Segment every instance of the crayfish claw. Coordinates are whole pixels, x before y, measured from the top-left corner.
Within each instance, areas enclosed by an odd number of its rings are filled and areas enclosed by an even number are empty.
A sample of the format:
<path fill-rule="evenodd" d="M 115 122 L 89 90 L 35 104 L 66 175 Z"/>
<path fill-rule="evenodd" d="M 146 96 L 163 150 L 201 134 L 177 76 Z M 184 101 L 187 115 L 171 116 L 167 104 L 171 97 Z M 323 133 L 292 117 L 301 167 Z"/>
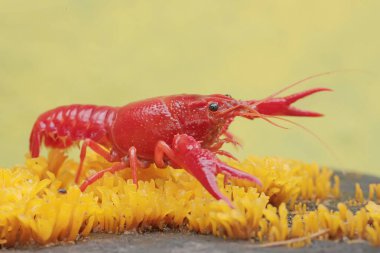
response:
<path fill-rule="evenodd" d="M 317 117 L 323 116 L 323 114 L 311 111 L 302 110 L 291 106 L 291 104 L 301 99 L 316 93 L 324 91 L 332 91 L 331 89 L 325 88 L 316 88 L 294 94 L 284 97 L 272 98 L 268 99 L 258 102 L 257 109 L 258 112 L 265 115 L 289 116 Z"/>
<path fill-rule="evenodd" d="M 319 117 L 323 116 L 323 114 L 316 112 L 303 110 L 293 107 L 288 107 L 287 109 L 282 112 L 287 116 L 295 116 L 312 117 Z"/>
<path fill-rule="evenodd" d="M 299 100 L 300 99 L 304 98 L 318 92 L 325 91 L 332 91 L 331 89 L 327 88 L 313 88 L 315 89 L 310 89 L 305 91 L 290 95 L 289 95 L 284 98 L 288 104 L 291 104 Z"/>
<path fill-rule="evenodd" d="M 262 186 L 262 182 L 257 178 L 247 173 L 229 166 L 221 162 L 219 164 L 218 162 L 219 173 L 226 175 L 229 177 L 233 177 L 235 178 L 247 180 L 260 186 L 261 188 Z"/>
<path fill-rule="evenodd" d="M 216 175 L 219 174 L 224 174 L 227 181 L 229 177 L 244 179 L 262 186 L 261 181 L 255 177 L 247 173 L 231 167 L 225 164 L 217 158 L 216 154 L 229 154 L 219 150 L 215 152 L 202 148 L 199 142 L 198 142 L 191 136 L 184 134 L 179 134 L 174 137 L 172 146 L 170 150 L 164 150 L 164 153 L 173 160 L 181 167 L 183 168 L 197 179 L 203 186 L 215 199 L 225 201 L 232 209 L 233 206 L 230 200 L 222 194 L 218 187 Z"/>
<path fill-rule="evenodd" d="M 229 199 L 221 193 L 219 189 L 217 184 L 217 180 L 215 176 L 211 171 L 206 168 L 196 173 L 198 174 L 194 175 L 196 178 L 202 185 L 214 198 L 218 200 L 222 199 L 224 201 L 232 208 L 234 208 L 234 207 Z"/>

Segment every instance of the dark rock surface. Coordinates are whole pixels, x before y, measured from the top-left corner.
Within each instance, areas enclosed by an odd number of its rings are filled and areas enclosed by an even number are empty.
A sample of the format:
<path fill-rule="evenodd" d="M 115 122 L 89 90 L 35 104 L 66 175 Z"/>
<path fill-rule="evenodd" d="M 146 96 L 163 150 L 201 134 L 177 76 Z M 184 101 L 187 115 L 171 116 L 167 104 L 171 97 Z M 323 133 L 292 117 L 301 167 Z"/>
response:
<path fill-rule="evenodd" d="M 284 247 L 262 248 L 258 248 L 258 244 L 248 241 L 238 241 L 226 240 L 209 235 L 200 235 L 192 233 L 186 233 L 170 231 L 168 232 L 130 233 L 121 235 L 105 234 L 93 234 L 84 240 L 80 241 L 75 244 L 65 244 L 47 247 L 26 247 L 15 249 L 6 249 L 0 250 L 2 252 L 20 252 L 25 253 L 29 252 L 58 253 L 81 253 L 88 252 L 95 253 L 106 252 L 110 253 L 117 252 L 171 252 L 175 253 L 186 252 L 232 252 L 236 253 L 253 252 L 269 252 L 273 253 L 282 252 L 308 252 L 312 253 L 316 252 L 320 253 L 325 252 L 347 252 L 351 253 L 358 252 L 380 252 L 380 249 L 373 247 L 365 242 L 343 242 L 321 241 L 314 241 L 312 245 L 299 249 L 295 249 Z M 373 183 L 380 183 L 380 178 L 371 176 L 337 172 L 341 179 L 341 192 L 343 193 L 342 200 L 348 199 L 354 196 L 356 181 L 361 184 L 365 197 L 368 193 L 368 184 Z"/>
<path fill-rule="evenodd" d="M 69 244 L 50 247 L 38 248 L 31 248 L 4 250 L 2 251 L 17 252 L 66 253 L 83 253 L 88 252 L 92 253 L 105 252 L 109 253 L 124 252 L 134 252 L 138 253 L 153 252 L 163 253 L 166 252 L 178 253 L 187 252 L 195 252 L 199 253 L 204 252 L 210 253 L 223 252 L 239 253 L 252 252 L 284 253 L 291 252 L 305 252 L 316 253 L 329 252 L 333 253 L 340 252 L 379 252 L 380 248 L 375 248 L 366 243 L 343 243 L 327 241 L 316 241 L 310 246 L 303 248 L 295 249 L 284 247 L 262 248 L 257 248 L 257 245 L 249 241 L 229 241 L 209 235 L 201 235 L 189 233 L 165 232 L 156 232 L 140 234 L 134 233 L 123 235 L 98 234 L 76 244 Z"/>

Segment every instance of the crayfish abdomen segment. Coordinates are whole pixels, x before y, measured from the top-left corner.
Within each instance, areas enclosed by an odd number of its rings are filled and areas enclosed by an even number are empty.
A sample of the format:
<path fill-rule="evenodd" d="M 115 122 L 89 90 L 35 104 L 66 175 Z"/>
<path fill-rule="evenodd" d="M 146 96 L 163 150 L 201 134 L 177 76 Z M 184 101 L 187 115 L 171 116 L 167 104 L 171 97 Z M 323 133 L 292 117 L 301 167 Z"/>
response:
<path fill-rule="evenodd" d="M 46 112 L 40 116 L 35 123 L 30 136 L 30 150 L 32 157 L 39 157 L 40 147 L 43 140 L 47 147 L 60 148 L 67 148 L 77 142 L 89 138 L 105 146 L 110 146 L 109 130 L 116 114 L 116 108 L 105 106 L 83 105 L 70 105 L 68 106 L 62 106 Z"/>

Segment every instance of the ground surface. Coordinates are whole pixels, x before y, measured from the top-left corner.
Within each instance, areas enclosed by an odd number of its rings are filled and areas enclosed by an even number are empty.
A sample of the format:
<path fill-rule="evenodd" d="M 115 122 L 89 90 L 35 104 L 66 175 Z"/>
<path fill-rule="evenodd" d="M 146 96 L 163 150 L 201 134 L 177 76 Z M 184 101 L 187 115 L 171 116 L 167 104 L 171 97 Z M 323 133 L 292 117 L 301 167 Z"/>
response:
<path fill-rule="evenodd" d="M 358 252 L 379 252 L 380 248 L 375 248 L 369 245 L 365 242 L 354 242 L 348 243 L 344 242 L 316 241 L 311 245 L 300 249 L 293 249 L 285 247 L 263 248 L 258 248 L 258 244 L 248 241 L 229 241 L 209 235 L 202 235 L 169 231 L 169 232 L 131 233 L 122 235 L 102 234 L 94 234 L 85 240 L 80 241 L 75 244 L 67 244 L 48 247 L 29 247 L 5 250 L 1 250 L 1 252 L 21 252 L 25 253 L 29 252 L 60 253 L 68 252 L 73 253 L 89 252 L 93 253 L 108 252 L 175 252 L 232 252 L 236 253 L 251 252 L 311 252 L 329 252 L 333 253 L 338 252 L 347 252 L 351 253 Z M 341 178 L 341 185 L 342 199 L 348 199 L 355 194 L 354 186 L 356 182 L 360 183 L 366 197 L 368 190 L 368 184 L 373 183 L 380 183 L 380 178 L 349 173 L 345 174 L 338 173 Z M 332 207 L 336 203 L 330 203 Z"/>

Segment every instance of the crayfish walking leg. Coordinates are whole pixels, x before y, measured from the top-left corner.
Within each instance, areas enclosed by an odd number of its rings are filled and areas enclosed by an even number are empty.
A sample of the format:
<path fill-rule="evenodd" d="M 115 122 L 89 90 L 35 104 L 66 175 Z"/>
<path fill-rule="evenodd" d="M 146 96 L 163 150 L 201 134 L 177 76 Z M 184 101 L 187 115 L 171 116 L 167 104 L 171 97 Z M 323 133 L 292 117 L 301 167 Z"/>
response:
<path fill-rule="evenodd" d="M 110 173 L 114 173 L 121 170 L 125 169 L 127 166 L 128 165 L 124 162 L 119 162 L 121 163 L 116 163 L 109 168 L 102 170 L 89 177 L 81 184 L 80 189 L 83 193 L 85 191 L 88 186 L 92 184 L 98 180 L 102 177 L 103 177 L 105 173 L 110 172 Z"/>
<path fill-rule="evenodd" d="M 122 161 L 113 165 L 109 168 L 99 171 L 85 180 L 85 181 L 80 187 L 81 191 L 83 192 L 90 185 L 98 180 L 102 177 L 104 176 L 104 174 L 108 172 L 113 173 L 124 169 L 128 167 L 129 164 L 130 169 L 131 167 L 133 183 L 137 185 L 137 169 L 140 167 L 146 167 L 146 165 L 140 162 L 137 157 L 136 152 L 136 148 L 132 146 L 129 150 L 129 155 L 128 156 L 123 158 Z M 111 155 L 104 150 L 99 146 L 98 147 L 94 147 L 99 148 L 102 153 L 100 155 L 104 157 L 108 160 L 107 158 L 113 159 Z M 81 166 L 82 164 L 82 151 L 81 153 Z M 94 144 L 95 143 L 88 142 L 86 143 Z M 98 152 L 94 150 L 96 152 L 99 154 Z"/>
<path fill-rule="evenodd" d="M 80 162 L 76 175 L 75 179 L 75 183 L 78 184 L 83 167 L 84 160 L 86 156 L 86 151 L 87 147 L 89 147 L 98 154 L 104 158 L 109 162 L 115 162 L 117 158 L 118 157 L 116 157 L 112 155 L 108 152 L 100 145 L 94 141 L 90 139 L 86 139 L 83 143 L 81 148 L 80 155 Z"/>

